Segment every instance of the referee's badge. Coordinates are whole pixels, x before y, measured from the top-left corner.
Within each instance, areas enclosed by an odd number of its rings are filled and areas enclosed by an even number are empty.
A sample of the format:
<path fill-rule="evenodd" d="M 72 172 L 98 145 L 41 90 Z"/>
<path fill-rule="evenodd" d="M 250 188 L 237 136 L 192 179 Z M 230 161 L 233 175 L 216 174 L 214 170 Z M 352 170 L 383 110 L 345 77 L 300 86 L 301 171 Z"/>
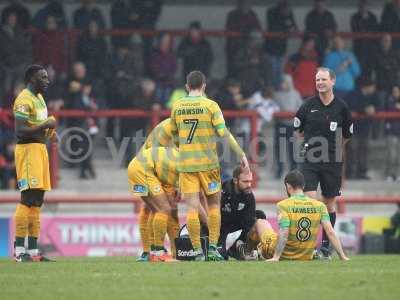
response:
<path fill-rule="evenodd" d="M 300 127 L 301 123 L 300 119 L 297 117 L 295 117 L 294 120 L 294 127 L 296 128 Z"/>
<path fill-rule="evenodd" d="M 337 122 L 330 122 L 330 130 L 332 131 L 336 131 L 337 127 Z"/>

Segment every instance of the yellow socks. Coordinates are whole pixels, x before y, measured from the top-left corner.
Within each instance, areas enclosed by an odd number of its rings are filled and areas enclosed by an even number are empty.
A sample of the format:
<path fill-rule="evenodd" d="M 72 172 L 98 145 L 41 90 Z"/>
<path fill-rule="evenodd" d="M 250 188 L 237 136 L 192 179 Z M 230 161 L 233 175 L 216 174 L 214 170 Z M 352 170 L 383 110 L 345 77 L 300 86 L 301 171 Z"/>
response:
<path fill-rule="evenodd" d="M 215 244 L 215 246 L 218 242 L 219 237 L 220 233 L 221 219 L 220 209 L 217 207 L 211 207 L 213 208 L 209 208 L 208 216 L 209 236 L 209 243 L 211 244 Z"/>
<path fill-rule="evenodd" d="M 147 222 L 147 236 L 148 242 L 150 246 L 154 245 L 154 232 L 153 225 L 154 213 L 151 212 L 149 215 Z"/>
<path fill-rule="evenodd" d="M 139 222 L 139 229 L 141 237 L 143 252 L 150 252 L 150 245 L 149 241 L 148 228 L 147 224 L 148 222 L 149 216 L 151 212 L 144 207 L 142 207 L 139 213 L 139 218 L 138 216 Z"/>
<path fill-rule="evenodd" d="M 178 219 L 174 216 L 170 215 L 168 219 L 168 221 L 167 232 L 169 237 L 171 248 L 171 253 L 173 257 L 176 257 L 176 251 L 175 242 L 175 238 L 177 238 L 180 229 L 180 225 Z"/>
<path fill-rule="evenodd" d="M 200 235 L 200 223 L 197 210 L 187 211 L 187 227 L 191 241 L 192 245 L 194 249 L 199 249 L 201 248 Z"/>
<path fill-rule="evenodd" d="M 16 238 L 21 238 L 25 239 L 28 233 L 28 219 L 30 212 L 30 208 L 27 206 L 22 204 L 18 204 L 16 208 L 15 215 L 15 234 Z M 18 245 L 16 246 L 20 246 L 22 245 Z"/>
<path fill-rule="evenodd" d="M 31 207 L 29 212 L 28 219 L 28 252 L 29 254 L 34 256 L 39 254 L 38 249 L 38 240 L 40 233 L 40 207 Z"/>
<path fill-rule="evenodd" d="M 15 222 L 15 254 L 17 257 L 22 254 L 26 252 L 25 247 L 25 237 L 27 236 L 28 232 L 28 218 L 30 210 L 28 206 L 22 204 L 18 204 L 16 208 L 15 215 L 14 214 Z"/>
<path fill-rule="evenodd" d="M 40 208 L 38 207 L 31 207 L 29 212 L 28 219 L 28 225 L 29 223 L 28 230 L 28 235 L 31 237 L 38 238 L 40 234 Z"/>
<path fill-rule="evenodd" d="M 167 230 L 168 221 L 169 215 L 163 212 L 156 212 L 154 216 L 153 224 L 154 236 L 154 244 L 157 248 L 161 247 L 162 249 L 164 246 L 164 241 Z"/>

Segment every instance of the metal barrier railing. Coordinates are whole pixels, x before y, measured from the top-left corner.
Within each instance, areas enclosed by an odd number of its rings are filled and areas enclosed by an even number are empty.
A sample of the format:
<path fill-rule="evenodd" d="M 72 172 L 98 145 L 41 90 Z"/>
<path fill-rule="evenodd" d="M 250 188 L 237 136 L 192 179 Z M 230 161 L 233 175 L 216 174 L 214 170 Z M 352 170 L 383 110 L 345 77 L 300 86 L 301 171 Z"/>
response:
<path fill-rule="evenodd" d="M 170 113 L 168 110 L 154 111 L 135 110 L 125 109 L 119 109 L 117 110 L 103 110 L 93 111 L 65 110 L 54 112 L 54 116 L 61 118 L 84 118 L 88 117 L 101 118 L 108 118 L 112 117 L 125 118 L 146 118 L 151 120 L 151 127 L 153 127 L 159 123 L 161 119 L 169 117 Z M 258 134 L 257 130 L 258 118 L 259 118 L 257 112 L 253 111 L 241 111 L 227 110 L 223 112 L 225 117 L 226 118 L 247 118 L 250 122 L 250 139 L 255 140 Z M 52 186 L 57 188 L 59 176 L 59 158 L 57 149 L 57 145 L 53 143 L 50 147 L 50 156 L 51 174 Z M 353 118 L 356 119 L 387 120 L 400 120 L 400 112 L 388 112 L 380 111 L 371 116 L 367 116 L 363 114 L 353 113 Z M 11 110 L 0 110 L 0 122 L 7 120 L 7 124 L 9 125 L 12 114 Z M 286 119 L 294 117 L 294 112 L 278 112 L 274 114 L 274 119 Z M 250 163 L 252 163 L 253 170 L 257 170 L 257 166 L 250 156 Z M 254 171 L 255 179 L 255 186 L 257 186 L 258 178 L 258 173 Z M 258 148 L 256 148 L 256 153 L 258 153 Z M 255 146 L 258 147 L 257 143 Z"/>
<path fill-rule="evenodd" d="M 89 117 L 98 118 L 109 118 L 113 117 L 122 118 L 141 118 L 150 119 L 151 128 L 155 127 L 161 120 L 170 116 L 170 112 L 168 110 L 154 111 L 134 110 L 128 109 L 121 110 L 102 110 L 92 111 L 70 110 L 65 110 L 48 113 L 53 115 L 58 118 L 85 118 Z M 247 118 L 250 122 L 250 139 L 255 140 L 257 136 L 258 113 L 251 111 L 236 111 L 228 110 L 223 112 L 225 118 Z M 56 143 L 52 143 L 50 147 L 50 166 L 51 182 L 53 187 L 57 189 L 59 177 L 59 157 L 57 145 Z M 6 118 L 11 118 L 11 110 L 4 110 L 0 112 L 0 122 Z M 251 157 L 249 159 L 253 169 L 256 171 L 257 166 L 254 162 Z M 257 172 L 254 172 L 255 178 L 255 185 L 258 181 Z M 257 144 L 254 152 L 258 153 Z"/>
<path fill-rule="evenodd" d="M 140 208 L 141 199 L 137 197 L 133 197 L 130 195 L 119 195 L 121 196 L 109 195 L 83 194 L 79 195 L 53 195 L 50 193 L 45 196 L 45 204 L 98 204 L 131 203 L 133 206 L 133 212 L 138 213 Z M 400 196 L 348 196 L 344 197 L 339 197 L 337 202 L 338 208 L 338 213 L 345 213 L 347 204 L 357 205 L 358 204 L 393 204 L 400 203 Z M 272 205 L 282 200 L 285 197 L 269 196 L 257 196 L 256 199 L 257 204 L 268 204 Z M 12 195 L 2 195 L 0 199 L 0 204 L 9 204 L 18 203 L 20 200 L 20 195 L 16 193 Z"/>

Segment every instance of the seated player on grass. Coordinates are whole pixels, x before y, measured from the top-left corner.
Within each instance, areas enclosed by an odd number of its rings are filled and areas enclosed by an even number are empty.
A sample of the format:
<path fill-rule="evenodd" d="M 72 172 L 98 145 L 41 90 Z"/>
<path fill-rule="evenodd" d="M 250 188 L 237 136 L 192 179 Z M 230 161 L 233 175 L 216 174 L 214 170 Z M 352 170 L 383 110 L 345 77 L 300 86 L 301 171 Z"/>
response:
<path fill-rule="evenodd" d="M 340 241 L 337 237 L 331 224 L 326 205 L 320 201 L 310 198 L 303 193 L 305 183 L 303 174 L 298 169 L 290 172 L 285 176 L 284 183 L 289 198 L 281 201 L 277 204 L 278 213 L 279 233 L 278 240 L 273 257 L 267 260 L 269 262 L 279 261 L 280 259 L 293 260 L 312 260 L 314 251 L 316 247 L 318 231 L 321 224 L 338 255 L 341 260 L 350 260 L 343 251 Z"/>
<path fill-rule="evenodd" d="M 176 194 L 176 188 L 178 180 L 178 174 L 176 171 L 176 164 L 178 152 L 175 148 L 153 147 L 139 152 L 139 153 L 130 163 L 128 167 L 128 175 L 130 187 L 132 194 L 141 198 L 148 208 L 148 212 L 152 212 L 147 222 L 150 226 L 141 225 L 142 242 L 144 239 L 144 248 L 151 244 L 149 261 L 170 261 L 171 257 L 164 250 L 164 240 L 170 223 L 170 239 L 172 244 L 179 231 L 179 224 L 176 216 L 171 215 L 174 205 L 173 199 Z M 143 251 L 146 252 L 148 248 Z"/>

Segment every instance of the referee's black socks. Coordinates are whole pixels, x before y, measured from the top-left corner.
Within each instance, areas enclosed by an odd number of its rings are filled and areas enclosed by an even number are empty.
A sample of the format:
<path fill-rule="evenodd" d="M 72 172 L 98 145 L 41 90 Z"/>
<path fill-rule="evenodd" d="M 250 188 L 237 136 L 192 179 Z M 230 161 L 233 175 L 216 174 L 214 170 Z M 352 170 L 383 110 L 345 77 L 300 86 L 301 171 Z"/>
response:
<path fill-rule="evenodd" d="M 329 249 L 329 240 L 325 231 L 326 230 L 323 230 L 322 241 L 322 247 Z M 330 221 L 332 225 L 332 227 L 334 227 L 336 222 L 336 212 L 331 212 L 333 213 L 329 213 Z"/>

